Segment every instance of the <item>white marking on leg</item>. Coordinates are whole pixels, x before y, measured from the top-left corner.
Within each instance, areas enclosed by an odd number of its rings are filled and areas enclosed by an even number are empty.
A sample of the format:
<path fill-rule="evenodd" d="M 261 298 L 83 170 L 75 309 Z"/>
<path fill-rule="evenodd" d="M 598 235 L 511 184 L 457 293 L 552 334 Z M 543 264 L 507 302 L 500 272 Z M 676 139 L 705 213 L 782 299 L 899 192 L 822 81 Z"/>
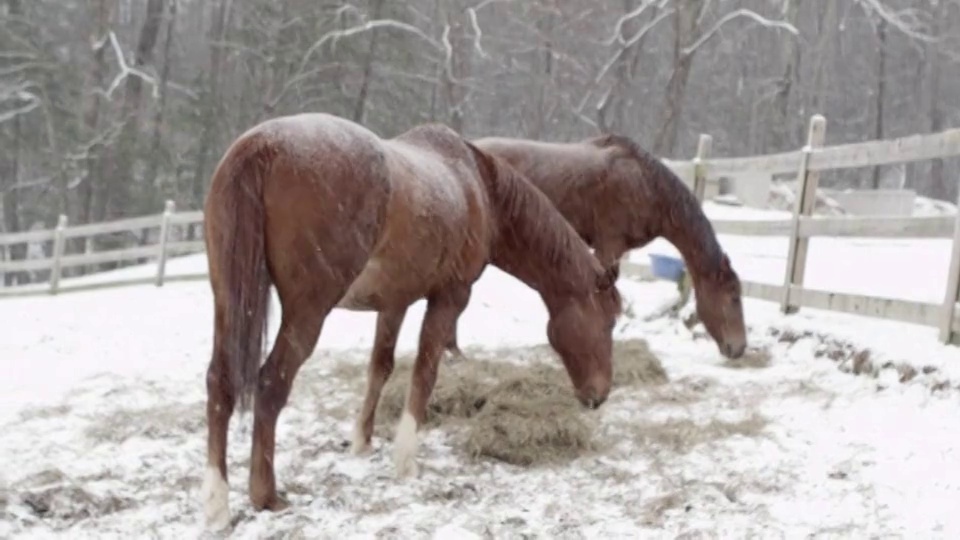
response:
<path fill-rule="evenodd" d="M 416 461 L 416 456 L 418 444 L 417 422 L 412 414 L 407 410 L 405 410 L 398 424 L 394 441 L 394 453 L 397 478 L 414 477 L 418 475 L 418 467 Z"/>
<path fill-rule="evenodd" d="M 223 530 L 229 525 L 230 517 L 228 502 L 228 484 L 222 476 L 218 467 L 208 465 L 201 489 L 201 499 L 203 503 L 206 526 L 213 531 Z"/>

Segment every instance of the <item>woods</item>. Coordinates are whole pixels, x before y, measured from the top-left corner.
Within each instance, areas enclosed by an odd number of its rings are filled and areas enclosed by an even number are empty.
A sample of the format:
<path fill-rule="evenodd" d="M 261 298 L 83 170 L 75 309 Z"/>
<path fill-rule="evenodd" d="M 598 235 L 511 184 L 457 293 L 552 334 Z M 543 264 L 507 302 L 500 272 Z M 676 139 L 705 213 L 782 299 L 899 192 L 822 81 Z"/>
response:
<path fill-rule="evenodd" d="M 568 141 L 608 131 L 628 135 L 663 158 L 690 158 L 701 132 L 713 135 L 715 157 L 790 151 L 802 145 L 809 116 L 818 112 L 832 119 L 827 144 L 940 131 L 960 124 L 960 3 L 956 0 L 484 0 L 38 0 L 3 0 L 0 15 L 0 184 L 3 233 L 52 226 L 61 212 L 76 224 L 154 213 L 170 198 L 183 210 L 200 208 L 211 173 L 227 143 L 251 126 L 271 116 L 307 111 L 326 111 L 359 121 L 386 137 L 422 122 L 440 121 L 469 136 L 505 135 Z M 960 166 L 950 160 L 906 166 L 902 180 L 923 195 L 954 201 Z M 884 186 L 888 176 L 877 169 L 825 177 L 821 185 Z"/>

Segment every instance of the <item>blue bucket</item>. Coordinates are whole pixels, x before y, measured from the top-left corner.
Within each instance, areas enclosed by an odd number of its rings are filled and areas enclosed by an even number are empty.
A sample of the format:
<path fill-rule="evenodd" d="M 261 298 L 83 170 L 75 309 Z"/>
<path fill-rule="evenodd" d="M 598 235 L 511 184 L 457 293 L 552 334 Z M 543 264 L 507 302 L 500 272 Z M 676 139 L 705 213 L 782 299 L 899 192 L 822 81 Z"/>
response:
<path fill-rule="evenodd" d="M 665 255 L 649 254 L 651 262 L 653 275 L 658 278 L 672 281 L 679 282 L 683 275 L 685 268 L 684 262 L 682 258 Z"/>

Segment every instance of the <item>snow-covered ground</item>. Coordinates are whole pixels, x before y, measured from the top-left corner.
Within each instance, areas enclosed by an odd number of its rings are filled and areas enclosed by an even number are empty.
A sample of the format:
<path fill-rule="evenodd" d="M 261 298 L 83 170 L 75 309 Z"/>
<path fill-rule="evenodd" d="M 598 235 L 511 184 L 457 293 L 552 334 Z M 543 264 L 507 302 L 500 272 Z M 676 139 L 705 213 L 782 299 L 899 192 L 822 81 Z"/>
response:
<path fill-rule="evenodd" d="M 531 469 L 465 458 L 455 451 L 450 430 L 439 428 L 422 433 L 420 478 L 401 483 L 394 479 L 389 443 L 375 437 L 372 457 L 353 457 L 345 447 L 360 398 L 356 382 L 337 379 L 339 363 L 363 364 L 373 337 L 374 315 L 337 310 L 327 319 L 317 352 L 302 371 L 278 430 L 277 470 L 280 488 L 288 492 L 293 508 L 280 514 L 252 513 L 245 497 L 249 435 L 237 421 L 230 438 L 232 538 L 677 538 L 746 538 L 866 537 L 960 538 L 960 349 L 938 344 L 935 329 L 809 310 L 784 318 L 772 303 L 745 301 L 752 345 L 767 349 L 772 359 L 767 367 L 736 367 L 724 361 L 699 327 L 689 331 L 678 317 L 653 317 L 677 297 L 672 283 L 637 283 L 624 277 L 619 284 L 630 306 L 617 331 L 618 338 L 643 337 L 660 357 L 670 382 L 641 390 L 617 390 L 600 410 L 589 413 L 612 446 L 562 466 Z M 0 538 L 193 538 L 201 536 L 198 494 L 205 456 L 204 375 L 209 357 L 212 323 L 209 285 L 201 281 L 0 301 Z M 942 299 L 949 245 L 939 241 L 817 240 L 812 247 L 806 281 L 812 287 L 938 302 Z M 481 362 L 485 351 L 545 344 L 546 313 L 533 291 L 491 267 L 477 285 L 459 328 L 460 340 Z M 722 241 L 744 279 L 780 283 L 786 247 L 784 239 L 723 237 Z M 402 329 L 397 356 L 408 357 L 415 348 L 423 304 L 413 307 Z M 201 254 L 170 261 L 169 273 L 204 272 L 206 259 Z M 702 427 L 704 435 L 687 444 L 650 434 Z M 708 204 L 708 213 L 744 217 L 746 211 Z M 125 276 L 153 274 L 151 266 L 118 271 Z M 633 256 L 645 262 L 645 252 L 665 249 L 660 242 Z"/>

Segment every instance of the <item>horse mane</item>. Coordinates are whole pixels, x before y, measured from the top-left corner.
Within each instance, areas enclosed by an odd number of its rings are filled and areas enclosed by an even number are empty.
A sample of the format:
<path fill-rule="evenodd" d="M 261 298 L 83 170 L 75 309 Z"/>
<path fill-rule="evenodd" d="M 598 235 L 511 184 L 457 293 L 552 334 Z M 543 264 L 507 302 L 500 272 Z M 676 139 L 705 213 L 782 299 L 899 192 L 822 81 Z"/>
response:
<path fill-rule="evenodd" d="M 531 259 L 538 260 L 557 269 L 553 281 L 578 289 L 595 287 L 597 277 L 605 273 L 599 261 L 589 252 L 589 247 L 563 217 L 548 198 L 531 182 L 505 161 L 481 150 L 468 141 L 464 141 L 473 153 L 479 167 L 492 202 L 501 220 L 498 239 L 518 251 L 527 251 Z"/>
<path fill-rule="evenodd" d="M 717 270 L 723 254 L 723 250 L 718 241 L 713 227 L 691 189 L 668 167 L 659 159 L 643 148 L 630 137 L 617 134 L 606 134 L 588 141 L 599 148 L 617 148 L 623 153 L 613 159 L 629 159 L 637 163 L 642 172 L 641 177 L 634 180 L 648 183 L 653 192 L 657 193 L 661 200 L 661 207 L 670 210 L 666 214 L 664 228 L 679 232 L 682 237 L 694 244 L 688 247 L 697 251 L 701 260 L 710 266 L 701 270 Z M 690 265 L 696 261 L 687 261 Z"/>

